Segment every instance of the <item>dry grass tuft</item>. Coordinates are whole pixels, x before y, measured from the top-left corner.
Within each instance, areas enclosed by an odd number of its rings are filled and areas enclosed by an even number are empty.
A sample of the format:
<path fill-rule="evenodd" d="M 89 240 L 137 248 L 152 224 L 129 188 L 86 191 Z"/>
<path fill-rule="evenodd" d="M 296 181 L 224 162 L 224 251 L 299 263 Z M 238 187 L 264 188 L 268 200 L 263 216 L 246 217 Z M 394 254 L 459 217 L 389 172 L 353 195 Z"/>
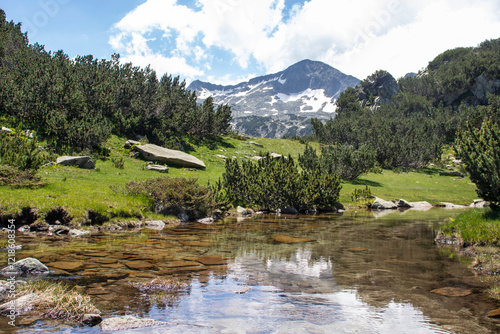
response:
<path fill-rule="evenodd" d="M 63 283 L 58 282 L 56 283 L 44 280 L 33 281 L 21 286 L 18 292 L 18 296 L 26 295 L 32 293 L 36 293 L 39 297 L 36 306 L 36 312 L 42 316 L 48 318 L 70 320 L 80 322 L 85 314 L 100 314 L 100 312 L 93 304 L 90 297 L 82 294 L 70 288 Z"/>

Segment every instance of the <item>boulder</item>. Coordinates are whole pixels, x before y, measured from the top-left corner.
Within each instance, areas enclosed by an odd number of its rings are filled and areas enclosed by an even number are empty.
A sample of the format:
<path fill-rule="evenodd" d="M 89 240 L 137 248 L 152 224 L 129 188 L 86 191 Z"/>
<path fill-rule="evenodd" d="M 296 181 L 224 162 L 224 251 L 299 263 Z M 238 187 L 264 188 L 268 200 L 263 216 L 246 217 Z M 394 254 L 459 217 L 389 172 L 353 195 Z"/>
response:
<path fill-rule="evenodd" d="M 118 317 L 105 319 L 101 322 L 100 326 L 102 331 L 117 331 L 128 330 L 147 327 L 163 325 L 167 325 L 168 323 L 151 319 L 147 319 L 130 316 L 124 316 L 122 317 Z"/>
<path fill-rule="evenodd" d="M 473 202 L 470 206 L 470 207 L 475 208 L 482 208 L 489 207 L 490 205 L 490 203 L 481 199 L 477 199 L 473 201 Z"/>
<path fill-rule="evenodd" d="M 1 129 L 1 131 L 5 131 L 5 132 L 9 133 L 13 132 L 13 130 L 2 126 Z"/>
<path fill-rule="evenodd" d="M 124 143 L 124 147 L 125 149 L 129 149 L 131 148 L 135 145 L 141 145 L 141 142 L 133 140 L 127 140 L 125 144 Z"/>
<path fill-rule="evenodd" d="M 4 316 L 8 316 L 13 315 L 18 316 L 27 314 L 35 308 L 35 304 L 40 301 L 40 296 L 34 292 L 29 294 L 25 295 L 16 299 L 11 302 L 3 303 L 5 304 L 0 305 L 0 314 Z M 11 313 L 13 310 L 14 314 Z M 14 308 L 11 307 L 14 306 Z"/>
<path fill-rule="evenodd" d="M 164 173 L 168 173 L 169 170 L 168 166 L 162 165 L 148 165 L 144 168 L 147 170 L 150 170 Z"/>
<path fill-rule="evenodd" d="M 270 154 L 271 158 L 276 159 L 278 159 L 284 157 L 280 154 L 278 154 L 273 152 L 271 153 Z"/>
<path fill-rule="evenodd" d="M 397 205 L 393 202 L 391 201 L 387 201 L 380 198 L 376 197 L 374 202 L 372 203 L 371 208 L 374 209 L 384 210 L 385 209 L 397 209 Z"/>
<path fill-rule="evenodd" d="M 206 168 L 205 164 L 197 158 L 191 155 L 181 151 L 168 149 L 153 144 L 137 145 L 133 149 L 141 154 L 143 158 L 150 161 L 154 161 L 181 166 L 182 167 Z"/>
<path fill-rule="evenodd" d="M 56 163 L 61 165 L 68 166 L 75 166 L 79 168 L 88 169 L 95 169 L 95 164 L 90 156 L 61 156 L 56 159 Z"/>
<path fill-rule="evenodd" d="M 0 274 L 4 276 L 17 276 L 38 275 L 44 275 L 49 273 L 48 267 L 43 264 L 38 260 L 34 258 L 25 258 L 25 259 L 18 261 L 13 264 L 8 266 L 0 271 Z"/>

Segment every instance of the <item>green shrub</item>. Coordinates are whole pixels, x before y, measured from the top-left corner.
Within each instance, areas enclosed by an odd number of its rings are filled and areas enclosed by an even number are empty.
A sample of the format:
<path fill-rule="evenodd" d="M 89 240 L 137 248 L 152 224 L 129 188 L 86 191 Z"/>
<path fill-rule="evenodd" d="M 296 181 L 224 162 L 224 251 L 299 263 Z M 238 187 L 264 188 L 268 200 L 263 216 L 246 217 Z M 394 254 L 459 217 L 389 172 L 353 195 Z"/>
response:
<path fill-rule="evenodd" d="M 338 176 L 323 172 L 319 169 L 305 170 L 300 172 L 291 157 L 272 158 L 268 153 L 260 160 L 256 162 L 242 160 L 241 164 L 235 159 L 227 159 L 224 173 L 222 177 L 222 184 L 231 200 L 242 202 L 260 209 L 273 210 L 291 206 L 301 211 L 310 209 L 325 210 L 332 210 L 338 201 L 340 189 L 340 182 Z"/>
<path fill-rule="evenodd" d="M 221 208 L 214 199 L 214 196 L 209 187 L 198 184 L 197 179 L 191 178 L 179 178 L 162 177 L 141 181 L 133 181 L 126 184 L 126 188 L 131 195 L 143 195 L 149 198 L 152 204 L 151 208 L 155 213 L 167 215 L 172 215 L 187 214 L 190 219 L 194 219 L 206 217 L 212 214 L 217 210 Z"/>
<path fill-rule="evenodd" d="M 318 168 L 330 174 L 337 174 L 341 179 L 348 180 L 352 180 L 369 171 L 375 164 L 375 154 L 370 150 L 368 146 L 364 145 L 357 149 L 347 145 L 341 145 L 322 147 L 321 155 L 318 157 L 314 149 L 307 145 L 305 149 L 304 154 L 299 156 L 299 162 L 301 167 L 306 170 L 311 171 Z"/>
<path fill-rule="evenodd" d="M 479 129 L 473 127 L 468 123 L 466 129 L 458 134 L 455 146 L 457 154 L 465 165 L 465 167 L 470 176 L 471 181 L 476 184 L 478 196 L 487 201 L 491 202 L 492 206 L 498 209 L 500 206 L 500 130 L 498 124 L 488 121 L 484 121 Z"/>
<path fill-rule="evenodd" d="M 14 135 L 10 135 L 0 131 L 0 163 L 6 165 L 12 166 L 24 171 L 29 169 L 36 170 L 44 163 L 43 151 L 40 150 L 36 139 L 31 139 L 25 136 L 16 134 Z"/>

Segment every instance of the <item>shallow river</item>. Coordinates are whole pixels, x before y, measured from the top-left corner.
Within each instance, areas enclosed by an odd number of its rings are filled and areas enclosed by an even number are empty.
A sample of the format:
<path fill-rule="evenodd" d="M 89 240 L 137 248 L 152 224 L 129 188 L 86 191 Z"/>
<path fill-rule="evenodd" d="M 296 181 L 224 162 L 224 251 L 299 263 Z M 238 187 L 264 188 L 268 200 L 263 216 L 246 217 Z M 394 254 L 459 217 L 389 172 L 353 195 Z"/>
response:
<path fill-rule="evenodd" d="M 259 216 L 243 220 L 227 220 L 223 223 L 211 225 L 193 224 L 160 231 L 148 230 L 94 234 L 74 239 L 51 236 L 33 236 L 17 235 L 16 242 L 25 246 L 16 253 L 18 259 L 30 256 L 37 258 L 54 271 L 49 278 L 65 281 L 91 296 L 104 318 L 129 315 L 169 322 L 169 326 L 123 331 L 118 333 L 492 333 L 500 330 L 500 320 L 487 318 L 487 313 L 499 307 L 498 303 L 488 299 L 484 283 L 451 252 L 436 245 L 434 239 L 438 224 L 446 218 L 458 215 L 460 211 L 433 209 L 426 212 L 411 211 L 374 214 L 366 211 L 314 216 Z M 103 333 L 99 327 L 78 327 L 40 320 L 35 317 L 18 317 L 16 328 L 10 328 L 5 318 L 0 319 L 0 328 L 7 333 Z M 187 285 L 180 292 L 154 296 L 134 287 L 134 283 L 148 282 L 157 277 L 174 277 Z M 430 291 L 451 286 L 457 291 L 469 291 L 469 295 L 462 297 L 443 296 Z M 276 241 L 279 235 L 313 239 L 309 242 L 285 243 Z M 6 262 L 6 255 L 4 251 L 0 255 L 2 268 Z"/>

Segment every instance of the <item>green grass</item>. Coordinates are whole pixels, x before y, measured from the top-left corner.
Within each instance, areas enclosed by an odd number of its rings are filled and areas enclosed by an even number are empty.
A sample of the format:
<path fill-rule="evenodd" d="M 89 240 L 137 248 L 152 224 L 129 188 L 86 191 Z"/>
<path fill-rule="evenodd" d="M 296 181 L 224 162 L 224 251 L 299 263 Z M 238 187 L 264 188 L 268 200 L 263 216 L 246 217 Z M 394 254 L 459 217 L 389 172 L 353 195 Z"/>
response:
<path fill-rule="evenodd" d="M 452 219 L 441 227 L 442 232 L 446 235 L 455 235 L 459 237 L 468 245 L 483 245 L 496 246 L 500 245 L 500 212 L 489 209 L 475 209 L 460 214 L 456 219 Z"/>
<path fill-rule="evenodd" d="M 146 197 L 129 196 L 125 190 L 124 185 L 133 180 L 142 180 L 162 176 L 156 172 L 144 170 L 146 162 L 128 157 L 130 152 L 122 147 L 127 139 L 112 136 L 106 145 L 112 150 L 108 160 L 97 160 L 95 170 L 83 170 L 78 168 L 57 166 L 41 168 L 38 173 L 47 185 L 36 189 L 23 188 L 15 189 L 8 186 L 0 186 L 0 214 L 19 212 L 24 207 L 34 207 L 39 209 L 40 217 L 55 207 L 64 207 L 73 217 L 81 221 L 86 217 L 89 209 L 119 220 L 142 215 L 147 218 L 159 218 L 149 209 L 150 205 Z M 373 195 L 389 200 L 405 199 L 411 201 L 427 201 L 433 204 L 443 201 L 459 204 L 469 204 L 476 198 L 474 185 L 466 178 L 460 179 L 438 175 L 438 169 L 430 168 L 415 172 L 401 173 L 385 170 L 381 173 L 370 173 L 362 176 L 356 180 L 342 183 L 343 187 L 340 194 L 340 201 L 345 205 L 352 203 L 351 194 L 354 190 L 369 187 Z M 216 155 L 242 160 L 264 152 L 273 152 L 297 158 L 304 151 L 305 145 L 293 140 L 258 138 L 246 139 L 228 136 L 207 146 L 193 144 L 187 152 L 202 160 L 207 166 L 206 170 L 171 167 L 167 176 L 197 178 L 201 184 L 215 183 L 224 172 L 224 160 Z M 124 169 L 117 168 L 112 160 L 123 158 Z M 252 141 L 262 145 L 262 148 L 251 144 Z M 313 142 L 312 146 L 319 150 L 319 145 Z"/>

